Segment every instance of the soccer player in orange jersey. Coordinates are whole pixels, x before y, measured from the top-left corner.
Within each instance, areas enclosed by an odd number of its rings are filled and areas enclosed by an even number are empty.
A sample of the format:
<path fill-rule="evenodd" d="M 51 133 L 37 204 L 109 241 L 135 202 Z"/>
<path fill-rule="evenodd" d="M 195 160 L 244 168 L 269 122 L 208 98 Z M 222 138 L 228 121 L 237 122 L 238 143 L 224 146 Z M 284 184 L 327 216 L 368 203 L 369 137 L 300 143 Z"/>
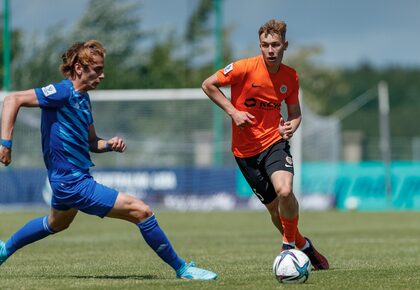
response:
<path fill-rule="evenodd" d="M 328 260 L 316 250 L 310 240 L 302 236 L 298 230 L 299 208 L 298 202 L 292 190 L 294 169 L 292 157 L 290 151 L 289 141 L 301 123 L 301 113 L 298 96 L 299 87 L 298 76 L 295 70 L 281 63 L 284 53 L 288 46 L 286 38 L 286 24 L 282 21 L 270 20 L 261 27 L 258 32 L 261 55 L 234 62 L 219 70 L 204 81 L 202 85 L 203 90 L 213 102 L 223 109 L 232 119 L 232 151 L 241 171 L 256 195 L 269 211 L 273 223 L 283 235 L 282 251 L 297 247 L 306 253 L 315 269 L 329 269 Z M 231 100 L 227 99 L 220 88 L 224 86 L 231 86 Z M 282 117 L 280 109 L 283 100 L 287 106 L 287 121 Z"/>

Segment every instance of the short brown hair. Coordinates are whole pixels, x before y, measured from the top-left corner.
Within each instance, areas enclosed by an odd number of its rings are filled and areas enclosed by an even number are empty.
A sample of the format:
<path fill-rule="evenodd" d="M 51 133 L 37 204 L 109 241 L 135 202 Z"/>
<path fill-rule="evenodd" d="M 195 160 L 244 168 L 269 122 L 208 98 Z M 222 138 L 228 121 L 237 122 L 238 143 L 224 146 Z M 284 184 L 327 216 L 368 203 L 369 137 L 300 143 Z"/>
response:
<path fill-rule="evenodd" d="M 285 22 L 278 20 L 272 19 L 267 22 L 263 25 L 261 26 L 258 32 L 258 36 L 260 36 L 264 33 L 266 37 L 269 34 L 277 34 L 282 37 L 283 40 L 287 39 L 286 38 L 286 34 L 287 26 Z"/>
<path fill-rule="evenodd" d="M 75 72 L 74 69 L 76 63 L 80 63 L 81 65 L 86 66 L 94 63 L 93 56 L 98 56 L 105 57 L 106 50 L 100 42 L 96 40 L 89 40 L 85 42 L 77 42 L 72 45 L 62 56 L 62 60 L 63 62 L 60 66 L 60 70 L 63 75 L 67 77 L 73 77 Z"/>

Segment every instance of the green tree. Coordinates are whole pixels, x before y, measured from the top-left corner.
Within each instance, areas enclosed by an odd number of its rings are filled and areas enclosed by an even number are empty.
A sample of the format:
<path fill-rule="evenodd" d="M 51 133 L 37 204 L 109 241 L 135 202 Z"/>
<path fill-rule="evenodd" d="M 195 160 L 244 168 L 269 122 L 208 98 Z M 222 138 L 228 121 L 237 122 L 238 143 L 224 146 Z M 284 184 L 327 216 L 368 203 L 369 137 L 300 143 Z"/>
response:
<path fill-rule="evenodd" d="M 137 55 L 142 53 L 139 50 L 139 43 L 145 36 L 141 29 L 141 25 L 140 12 L 141 6 L 136 2 L 124 0 L 91 0 L 88 9 L 77 24 L 73 34 L 73 38 L 90 39 L 92 38 L 100 40 L 105 46 L 107 50 L 106 65 L 106 77 L 104 81 L 101 85 L 101 89 L 116 88 L 129 88 L 138 80 L 137 76 L 133 74 L 133 64 L 136 65 L 137 59 Z"/>
<path fill-rule="evenodd" d="M 139 82 L 140 88 L 182 88 L 188 86 L 189 84 L 185 59 L 180 57 L 177 58 L 173 55 L 176 50 L 177 42 L 173 37 L 170 37 L 166 40 L 155 44 L 154 46 L 148 54 L 148 62 L 140 64 L 140 73 L 139 71 L 140 78 Z"/>
<path fill-rule="evenodd" d="M 193 12 L 188 19 L 184 38 L 188 47 L 187 68 L 187 75 L 192 87 L 200 87 L 203 80 L 214 72 L 214 45 L 215 41 L 213 32 L 215 23 L 210 20 L 214 20 L 214 0 L 201 0 Z M 222 33 L 223 35 L 223 51 L 222 53 L 223 63 L 227 63 L 232 61 L 232 50 L 228 40 L 230 35 L 230 31 L 229 28 L 224 28 Z M 211 55 L 210 59 L 205 56 Z M 207 45 L 211 42 L 211 46 Z"/>
<path fill-rule="evenodd" d="M 297 51 L 289 55 L 285 59 L 285 63 L 298 70 L 300 85 L 303 90 L 305 103 L 307 105 L 315 112 L 322 115 L 330 115 L 349 101 L 348 95 L 350 91 L 349 84 L 344 77 L 341 70 L 328 67 L 316 63 L 316 57 L 322 53 L 322 49 L 316 46 L 299 48 Z"/>
<path fill-rule="evenodd" d="M 31 51 L 27 51 L 29 57 L 19 64 L 17 74 L 17 79 L 21 81 L 15 86 L 20 89 L 43 85 L 47 82 L 55 81 L 59 81 L 62 77 L 59 72 L 58 68 L 61 62 L 60 56 L 70 45 L 76 41 L 84 41 L 90 39 L 96 39 L 102 42 L 107 49 L 106 66 L 106 77 L 100 87 L 104 89 L 109 88 L 123 88 L 130 85 L 137 80 L 136 76 L 131 73 L 133 65 L 133 61 L 139 53 L 138 48 L 138 43 L 144 36 L 141 31 L 139 13 L 140 5 L 132 1 L 124 0 L 90 0 L 85 12 L 70 32 L 64 31 L 55 27 L 51 27 L 46 39 L 33 44 Z"/>
<path fill-rule="evenodd" d="M 212 39 L 213 35 L 213 25 L 212 21 L 213 9 L 213 1 L 209 0 L 200 0 L 196 5 L 186 22 L 185 35 L 178 36 L 176 31 L 170 31 L 162 41 L 156 37 L 162 35 L 153 36 L 154 43 L 149 52 L 145 54 L 139 64 L 136 74 L 140 76 L 138 83 L 140 88 L 171 88 L 200 87 L 203 80 L 213 72 L 213 43 Z M 227 40 L 224 44 L 223 56 L 226 61 L 231 61 L 231 49 Z M 229 34 L 229 30 L 225 28 L 224 33 L 225 39 L 228 39 Z"/>

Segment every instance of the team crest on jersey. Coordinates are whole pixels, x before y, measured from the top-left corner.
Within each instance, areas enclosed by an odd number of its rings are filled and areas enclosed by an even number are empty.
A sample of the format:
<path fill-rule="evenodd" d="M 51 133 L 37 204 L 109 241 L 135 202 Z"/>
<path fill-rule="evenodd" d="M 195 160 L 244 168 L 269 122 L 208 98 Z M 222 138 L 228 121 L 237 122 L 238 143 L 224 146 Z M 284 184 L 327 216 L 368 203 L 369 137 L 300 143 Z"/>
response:
<path fill-rule="evenodd" d="M 227 65 L 224 69 L 224 75 L 226 75 L 231 71 L 233 70 L 233 63 L 231 63 Z"/>
<path fill-rule="evenodd" d="M 55 94 L 57 92 L 55 87 L 53 87 L 55 86 L 51 84 L 45 87 L 42 87 L 42 90 L 44 94 L 46 97 L 50 95 Z"/>
<path fill-rule="evenodd" d="M 287 86 L 285 85 L 281 85 L 280 90 L 281 93 L 284 94 L 287 92 Z"/>

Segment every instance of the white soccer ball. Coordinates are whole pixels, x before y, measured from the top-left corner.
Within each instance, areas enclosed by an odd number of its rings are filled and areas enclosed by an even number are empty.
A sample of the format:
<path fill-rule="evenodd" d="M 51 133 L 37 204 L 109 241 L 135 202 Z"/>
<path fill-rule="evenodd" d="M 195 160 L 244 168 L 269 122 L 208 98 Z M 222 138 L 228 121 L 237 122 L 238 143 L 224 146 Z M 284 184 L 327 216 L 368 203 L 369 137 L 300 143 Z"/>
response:
<path fill-rule="evenodd" d="M 280 283 L 293 284 L 302 283 L 306 282 L 310 274 L 311 268 L 310 261 L 306 254 L 299 250 L 295 249 L 287 250 L 280 253 L 275 259 L 273 265 L 273 273 L 275 277 Z"/>

